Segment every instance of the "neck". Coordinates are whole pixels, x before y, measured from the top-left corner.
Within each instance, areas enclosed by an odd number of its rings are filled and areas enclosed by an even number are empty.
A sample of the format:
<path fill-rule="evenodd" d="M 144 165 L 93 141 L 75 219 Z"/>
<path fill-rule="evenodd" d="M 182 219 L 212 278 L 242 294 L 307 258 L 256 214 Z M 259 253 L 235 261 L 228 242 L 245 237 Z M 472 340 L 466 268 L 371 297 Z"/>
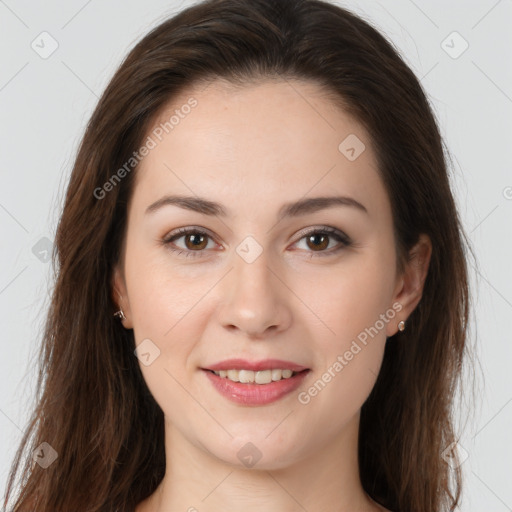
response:
<path fill-rule="evenodd" d="M 226 463 L 213 456 L 202 448 L 192 444 L 175 428 L 166 422 L 165 433 L 166 455 L 166 474 L 156 492 L 138 506 L 135 512 L 161 512 L 173 510 L 192 512 L 236 511 L 255 512 L 263 509 L 267 512 L 294 512 L 298 510 L 317 512 L 328 510 L 339 512 L 367 512 L 381 510 L 365 493 L 360 482 L 357 451 L 358 441 L 359 413 L 349 421 L 334 443 L 321 445 L 322 432 L 318 433 L 318 446 L 307 456 L 291 465 L 274 469 L 250 469 Z"/>

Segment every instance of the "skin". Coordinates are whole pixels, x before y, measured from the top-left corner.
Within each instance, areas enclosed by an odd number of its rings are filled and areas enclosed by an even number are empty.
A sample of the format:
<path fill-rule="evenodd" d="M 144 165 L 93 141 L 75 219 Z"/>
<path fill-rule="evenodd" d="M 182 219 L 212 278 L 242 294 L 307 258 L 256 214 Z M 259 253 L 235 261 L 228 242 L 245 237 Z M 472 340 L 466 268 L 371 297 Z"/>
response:
<path fill-rule="evenodd" d="M 193 96 L 199 103 L 141 162 L 128 212 L 128 225 L 121 259 L 113 274 L 113 295 L 126 316 L 123 326 L 134 331 L 136 346 L 148 337 L 161 354 L 141 370 L 150 390 L 165 414 L 166 475 L 155 493 L 138 505 L 136 512 L 190 511 L 326 511 L 385 511 L 366 495 L 360 482 L 357 453 L 360 410 L 377 380 L 387 337 L 396 333 L 399 320 L 406 320 L 420 300 L 431 254 L 431 241 L 423 234 L 403 272 L 398 275 L 390 202 L 379 173 L 369 137 L 358 122 L 333 105 L 315 83 L 300 81 L 266 81 L 237 88 L 219 80 L 187 91 L 167 105 L 156 125 Z M 200 368 L 234 356 L 252 360 L 279 358 L 305 365 L 311 370 L 299 390 L 263 407 L 235 404 L 218 393 Z M 396 304 L 402 307 L 335 376 L 308 404 L 299 403 L 298 393 L 311 387 L 366 328 L 368 328 Z M 277 212 L 282 205 L 306 197 L 348 195 L 364 205 L 367 213 L 351 206 L 337 206 L 278 221 Z M 225 217 L 206 215 L 170 204 L 148 215 L 145 208 L 166 194 L 195 195 L 221 203 L 232 214 Z M 331 226 L 347 234 L 354 243 L 346 248 L 333 236 L 312 241 L 301 230 Z M 205 230 L 210 234 L 197 250 L 190 235 L 175 239 L 167 246 L 161 242 L 178 228 L 191 226 Z M 352 162 L 337 149 L 348 134 L 356 134 L 367 148 Z M 263 252 L 250 264 L 235 251 L 248 235 L 255 239 Z M 236 453 L 250 441 L 263 456 L 252 468 L 245 467 Z M 171 252 L 171 247 L 195 253 L 195 258 Z"/>

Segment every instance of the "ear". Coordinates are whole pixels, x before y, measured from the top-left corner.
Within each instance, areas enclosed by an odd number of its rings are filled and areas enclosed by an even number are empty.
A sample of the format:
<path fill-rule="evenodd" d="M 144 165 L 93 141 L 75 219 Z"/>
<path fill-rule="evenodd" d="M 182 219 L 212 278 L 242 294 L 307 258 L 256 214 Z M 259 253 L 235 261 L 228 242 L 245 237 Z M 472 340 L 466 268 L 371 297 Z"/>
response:
<path fill-rule="evenodd" d="M 417 243 L 410 251 L 403 272 L 397 277 L 397 281 L 393 296 L 393 303 L 398 302 L 403 308 L 397 313 L 395 322 L 387 324 L 387 336 L 393 336 L 398 330 L 398 323 L 403 320 L 405 322 L 421 300 L 423 292 L 424 285 L 427 275 L 432 252 L 432 244 L 430 238 L 425 234 L 421 234 Z"/>
<path fill-rule="evenodd" d="M 124 274 L 118 263 L 114 268 L 111 281 L 111 297 L 116 310 L 122 309 L 125 317 L 122 321 L 123 326 L 127 329 L 133 329 L 132 318 Z"/>

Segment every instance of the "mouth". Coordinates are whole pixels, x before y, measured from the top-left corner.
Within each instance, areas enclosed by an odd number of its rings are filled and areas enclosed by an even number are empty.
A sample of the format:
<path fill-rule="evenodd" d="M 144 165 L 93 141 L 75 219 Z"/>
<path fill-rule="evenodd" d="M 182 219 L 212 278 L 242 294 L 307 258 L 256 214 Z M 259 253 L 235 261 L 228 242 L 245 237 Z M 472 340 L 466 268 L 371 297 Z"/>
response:
<path fill-rule="evenodd" d="M 201 369 L 215 389 L 223 396 L 232 402 L 247 406 L 259 406 L 269 404 L 281 399 L 290 394 L 300 386 L 307 375 L 312 371 L 308 368 L 289 362 L 278 360 L 269 360 L 258 362 L 252 362 L 237 360 L 230 360 Z"/>

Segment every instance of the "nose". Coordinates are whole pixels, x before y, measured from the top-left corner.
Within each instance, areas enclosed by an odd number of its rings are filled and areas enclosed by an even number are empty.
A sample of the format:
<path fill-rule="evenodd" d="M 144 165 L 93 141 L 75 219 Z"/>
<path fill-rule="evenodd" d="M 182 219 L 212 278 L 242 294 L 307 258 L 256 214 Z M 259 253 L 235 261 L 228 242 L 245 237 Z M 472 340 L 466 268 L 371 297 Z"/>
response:
<path fill-rule="evenodd" d="M 235 253 L 233 263 L 234 267 L 223 282 L 222 295 L 222 302 L 218 313 L 221 324 L 226 329 L 234 332 L 238 331 L 253 339 L 263 339 L 289 328 L 292 316 L 288 301 L 293 294 L 286 285 L 284 276 L 280 274 L 279 269 L 271 268 L 264 252 L 254 261 L 249 263 Z"/>

